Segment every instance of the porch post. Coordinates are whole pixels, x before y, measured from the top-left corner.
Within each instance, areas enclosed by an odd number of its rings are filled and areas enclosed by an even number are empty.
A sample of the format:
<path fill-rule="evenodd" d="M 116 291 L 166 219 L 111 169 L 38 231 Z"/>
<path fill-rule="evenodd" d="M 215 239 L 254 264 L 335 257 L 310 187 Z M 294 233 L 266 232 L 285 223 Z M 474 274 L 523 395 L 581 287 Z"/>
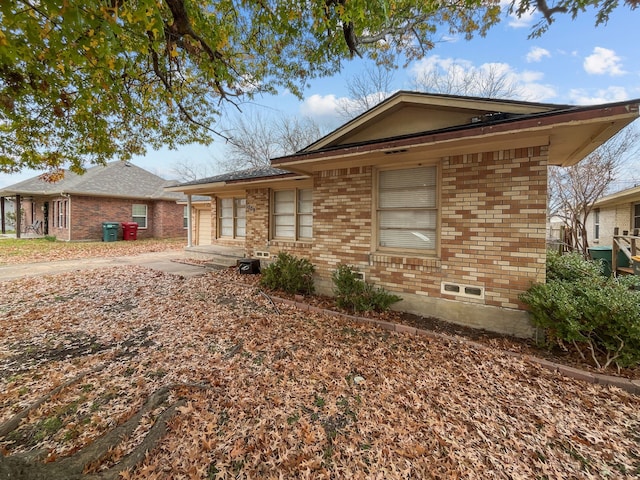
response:
<path fill-rule="evenodd" d="M 192 197 L 189 193 L 187 196 L 187 247 L 192 247 Z"/>
<path fill-rule="evenodd" d="M 16 193 L 15 200 L 15 215 L 16 221 L 15 219 L 16 238 L 21 238 L 21 195 L 17 194 Z"/>
<path fill-rule="evenodd" d="M 5 198 L 4 196 L 0 196 L 0 208 L 1 228 L 1 232 L 2 234 L 6 234 L 5 213 Z"/>

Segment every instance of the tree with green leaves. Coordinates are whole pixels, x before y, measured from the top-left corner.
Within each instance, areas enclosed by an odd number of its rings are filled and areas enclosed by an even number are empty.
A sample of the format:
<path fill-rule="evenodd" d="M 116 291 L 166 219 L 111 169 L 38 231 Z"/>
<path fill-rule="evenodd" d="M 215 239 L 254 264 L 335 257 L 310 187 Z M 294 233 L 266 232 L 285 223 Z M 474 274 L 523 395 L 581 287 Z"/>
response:
<path fill-rule="evenodd" d="M 434 33 L 441 25 L 465 35 L 482 34 L 498 20 L 499 6 L 479 0 L 458 0 L 444 4 L 435 1 L 385 0 L 376 3 L 363 0 L 314 0 L 309 2 L 206 0 L 105 0 L 90 2 L 75 0 L 12 0 L 0 4 L 0 170 L 11 173 L 26 168 L 46 169 L 55 174 L 67 161 L 73 171 L 81 171 L 86 163 L 99 163 L 115 157 L 125 159 L 144 152 L 146 147 L 175 146 L 194 142 L 209 143 L 217 134 L 216 125 L 222 102 L 238 103 L 247 97 L 287 89 L 300 96 L 308 79 L 335 73 L 349 55 L 360 55 L 391 62 L 399 54 L 416 59 L 431 47 Z"/>
<path fill-rule="evenodd" d="M 158 0 L 7 0 L 0 3 L 0 172 L 11 173 L 25 168 L 46 169 L 54 180 L 64 165 L 79 173 L 85 165 L 144 153 L 147 147 L 176 146 L 195 142 L 207 144 L 222 133 L 215 127 L 224 103 L 239 104 L 255 95 L 287 89 L 300 97 L 309 79 L 334 74 L 348 57 L 356 55 L 393 65 L 400 56 L 407 62 L 424 56 L 434 45 L 438 34 L 484 35 L 499 20 L 500 4 L 491 0 L 453 0 L 448 2 L 404 0 L 312 0 L 308 1 Z M 511 7 L 519 14 L 545 0 L 517 0 Z M 619 2 L 581 2 L 580 7 L 600 5 L 605 13 Z M 549 11 L 549 22 L 558 10 Z M 636 0 L 625 0 L 633 8 Z"/>

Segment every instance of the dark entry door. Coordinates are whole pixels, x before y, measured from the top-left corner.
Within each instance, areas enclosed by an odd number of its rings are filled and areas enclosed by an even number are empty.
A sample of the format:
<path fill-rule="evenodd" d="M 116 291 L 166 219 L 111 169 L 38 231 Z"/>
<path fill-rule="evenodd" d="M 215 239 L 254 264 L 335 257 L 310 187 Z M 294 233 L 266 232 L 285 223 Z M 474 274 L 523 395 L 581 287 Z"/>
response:
<path fill-rule="evenodd" d="M 48 235 L 48 230 L 49 210 L 49 202 L 44 202 L 43 211 L 44 216 L 43 229 L 43 233 L 44 235 Z"/>

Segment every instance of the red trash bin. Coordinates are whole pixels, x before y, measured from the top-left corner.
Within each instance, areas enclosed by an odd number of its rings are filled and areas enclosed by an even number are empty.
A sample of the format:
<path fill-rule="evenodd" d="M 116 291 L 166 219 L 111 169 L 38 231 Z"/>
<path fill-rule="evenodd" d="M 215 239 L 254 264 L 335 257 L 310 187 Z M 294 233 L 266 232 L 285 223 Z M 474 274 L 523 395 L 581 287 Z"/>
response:
<path fill-rule="evenodd" d="M 123 234 L 123 240 L 130 241 L 137 240 L 137 236 L 138 224 L 135 222 L 122 222 Z"/>

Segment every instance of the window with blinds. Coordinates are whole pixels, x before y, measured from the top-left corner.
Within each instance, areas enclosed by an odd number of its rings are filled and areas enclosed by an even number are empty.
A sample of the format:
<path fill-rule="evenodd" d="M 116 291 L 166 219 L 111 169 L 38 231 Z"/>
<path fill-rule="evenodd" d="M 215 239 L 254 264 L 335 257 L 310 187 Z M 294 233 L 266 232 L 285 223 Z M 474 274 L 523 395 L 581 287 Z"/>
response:
<path fill-rule="evenodd" d="M 246 236 L 246 198 L 223 198 L 219 200 L 219 228 L 220 236 L 234 238 Z"/>
<path fill-rule="evenodd" d="M 147 205 L 143 204 L 132 204 L 132 221 L 137 223 L 139 229 L 147 229 Z"/>
<path fill-rule="evenodd" d="M 312 239 L 313 207 L 311 189 L 302 189 L 300 190 L 284 190 L 274 191 L 273 196 L 272 221 L 274 238 L 301 239 Z"/>
<path fill-rule="evenodd" d="M 384 247 L 400 249 L 435 250 L 437 245 L 437 168 L 432 166 L 407 169 L 382 171 L 378 175 L 378 205 L 377 212 L 378 242 L 380 247 Z"/>

